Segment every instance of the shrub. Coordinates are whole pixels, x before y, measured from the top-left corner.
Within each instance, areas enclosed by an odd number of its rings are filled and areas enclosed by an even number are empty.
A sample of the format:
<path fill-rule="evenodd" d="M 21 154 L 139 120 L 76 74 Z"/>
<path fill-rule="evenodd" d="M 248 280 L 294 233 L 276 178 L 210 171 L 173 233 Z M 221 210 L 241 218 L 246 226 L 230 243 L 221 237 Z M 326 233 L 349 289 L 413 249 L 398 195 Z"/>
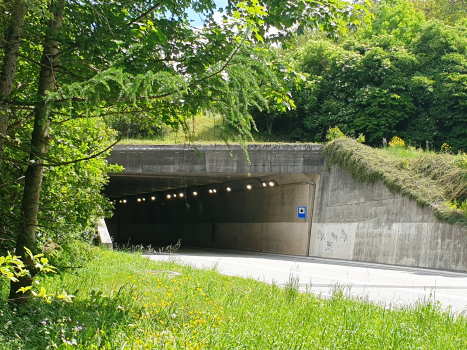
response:
<path fill-rule="evenodd" d="M 346 137 L 344 133 L 340 130 L 338 126 L 336 126 L 334 127 L 329 129 L 326 135 L 326 139 L 329 141 L 331 141 L 340 138 Z"/>
<path fill-rule="evenodd" d="M 404 140 L 396 136 L 395 135 L 389 143 L 389 145 L 390 147 L 401 148 L 405 147 L 406 145 Z"/>

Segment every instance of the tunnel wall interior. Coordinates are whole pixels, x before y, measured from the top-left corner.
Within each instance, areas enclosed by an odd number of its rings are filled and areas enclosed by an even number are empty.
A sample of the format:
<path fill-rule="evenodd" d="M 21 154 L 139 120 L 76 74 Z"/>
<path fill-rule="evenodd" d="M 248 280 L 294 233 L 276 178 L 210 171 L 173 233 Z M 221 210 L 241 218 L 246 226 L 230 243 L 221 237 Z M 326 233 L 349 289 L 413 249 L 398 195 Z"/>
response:
<path fill-rule="evenodd" d="M 435 217 L 432 209 L 428 207 L 422 208 L 414 201 L 405 196 L 391 193 L 381 181 L 372 185 L 355 181 L 341 168 L 333 166 L 322 173 L 317 197 L 317 205 L 313 223 L 309 252 L 311 256 L 399 265 L 463 271 L 467 271 L 467 236 L 465 227 L 441 222 Z"/>
<path fill-rule="evenodd" d="M 313 187 L 310 183 L 310 177 L 303 174 L 272 175 L 262 180 L 254 178 L 232 182 L 181 189 L 129 197 L 125 199 L 126 203 L 117 202 L 114 217 L 106 220 L 111 236 L 120 244 L 141 244 L 162 247 L 176 243 L 180 238 L 182 246 L 188 246 L 269 252 L 296 255 L 306 255 L 308 246 L 311 216 L 298 218 L 298 206 L 312 208 Z M 273 179 L 273 187 L 267 183 Z M 248 185 L 252 186 L 251 190 L 246 189 Z M 263 181 L 267 184 L 263 188 Z M 229 186 L 231 191 L 226 191 Z"/>

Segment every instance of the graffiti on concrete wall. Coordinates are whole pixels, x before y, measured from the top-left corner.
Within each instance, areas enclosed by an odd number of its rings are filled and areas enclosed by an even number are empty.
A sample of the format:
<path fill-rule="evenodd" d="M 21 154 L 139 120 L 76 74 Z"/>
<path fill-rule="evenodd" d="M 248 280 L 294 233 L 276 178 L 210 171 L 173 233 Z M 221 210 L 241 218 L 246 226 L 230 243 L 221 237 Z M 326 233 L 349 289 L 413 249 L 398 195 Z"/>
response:
<path fill-rule="evenodd" d="M 356 225 L 336 223 L 330 223 L 326 224 L 317 224 L 317 228 L 315 238 L 315 242 L 311 251 L 310 252 L 312 255 L 328 257 L 350 258 L 353 253 L 353 246 L 355 238 L 356 229 Z"/>
<path fill-rule="evenodd" d="M 338 241 L 339 240 L 346 242 L 348 241 L 348 235 L 345 231 L 343 228 L 340 233 L 340 237 L 337 233 L 331 232 L 330 237 L 331 237 L 331 241 L 327 240 L 328 246 L 330 241 L 332 244 L 332 240 Z M 326 236 L 324 232 L 322 230 L 318 230 L 317 233 L 317 240 L 323 241 L 326 240 Z"/>

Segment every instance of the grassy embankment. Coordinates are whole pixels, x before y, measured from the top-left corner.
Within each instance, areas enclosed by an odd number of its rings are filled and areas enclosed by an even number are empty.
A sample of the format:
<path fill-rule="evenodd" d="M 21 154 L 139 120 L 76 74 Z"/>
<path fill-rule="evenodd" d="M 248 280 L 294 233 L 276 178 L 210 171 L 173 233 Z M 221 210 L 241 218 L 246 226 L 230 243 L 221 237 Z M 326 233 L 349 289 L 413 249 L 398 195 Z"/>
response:
<path fill-rule="evenodd" d="M 336 164 L 342 167 L 355 179 L 359 181 L 373 183 L 380 180 L 393 192 L 409 196 L 422 206 L 428 206 L 432 207 L 437 217 L 450 223 L 456 223 L 467 224 L 467 154 L 452 155 L 447 153 L 426 152 L 421 149 L 416 149 L 412 147 L 389 147 L 382 149 L 376 149 L 358 143 L 354 140 L 346 138 L 338 138 L 324 146 L 324 154 L 330 164 Z"/>
<path fill-rule="evenodd" d="M 213 270 L 200 270 L 170 263 L 157 263 L 133 254 L 97 250 L 93 260 L 73 273 L 44 278 L 41 285 L 52 291 L 65 290 L 76 295 L 73 304 L 34 302 L 26 309 L 10 310 L 4 303 L 0 309 L 0 349 L 42 349 L 57 347 L 61 349 L 197 349 L 333 349 L 467 349 L 467 320 L 463 315 L 456 318 L 447 311 L 441 311 L 437 304 L 421 304 L 405 308 L 387 309 L 369 302 L 345 298 L 342 291 L 337 288 L 332 299 L 325 300 L 311 294 L 300 294 L 293 284 L 284 289 L 253 280 L 224 276 Z M 6 285 L 0 291 L 6 298 Z"/>
<path fill-rule="evenodd" d="M 228 133 L 228 127 L 223 121 L 221 116 L 206 114 L 202 114 L 191 120 L 187 120 L 186 127 L 186 132 L 181 128 L 177 130 L 168 129 L 160 135 L 156 135 L 142 139 L 123 139 L 120 144 L 204 144 L 225 144 L 226 142 L 233 143 L 237 142 L 234 136 Z M 286 142 L 291 141 L 285 136 L 270 135 L 253 131 L 254 143 L 273 142 Z"/>

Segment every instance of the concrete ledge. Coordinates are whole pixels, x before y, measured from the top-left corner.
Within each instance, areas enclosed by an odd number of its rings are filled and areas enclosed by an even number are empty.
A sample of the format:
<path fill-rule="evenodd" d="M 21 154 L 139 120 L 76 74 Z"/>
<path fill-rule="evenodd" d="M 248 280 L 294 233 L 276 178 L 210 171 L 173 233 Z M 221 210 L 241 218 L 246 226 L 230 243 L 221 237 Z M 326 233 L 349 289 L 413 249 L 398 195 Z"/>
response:
<path fill-rule="evenodd" d="M 111 250 L 113 249 L 113 244 L 108 230 L 104 219 L 100 217 L 97 228 L 100 242 L 100 246 L 106 247 L 107 248 Z"/>
<path fill-rule="evenodd" d="M 222 151 L 238 150 L 243 151 L 243 148 L 237 144 L 226 145 L 226 144 L 197 145 L 181 144 L 176 144 L 172 145 L 115 145 L 111 152 L 128 151 L 143 151 L 166 150 L 190 150 L 195 151 L 224 150 Z M 259 150 L 270 151 L 274 150 L 295 151 L 313 151 L 321 153 L 323 146 L 322 144 L 308 144 L 286 143 L 281 143 L 273 144 L 266 143 L 262 144 L 252 144 L 246 145 L 246 151 Z"/>

